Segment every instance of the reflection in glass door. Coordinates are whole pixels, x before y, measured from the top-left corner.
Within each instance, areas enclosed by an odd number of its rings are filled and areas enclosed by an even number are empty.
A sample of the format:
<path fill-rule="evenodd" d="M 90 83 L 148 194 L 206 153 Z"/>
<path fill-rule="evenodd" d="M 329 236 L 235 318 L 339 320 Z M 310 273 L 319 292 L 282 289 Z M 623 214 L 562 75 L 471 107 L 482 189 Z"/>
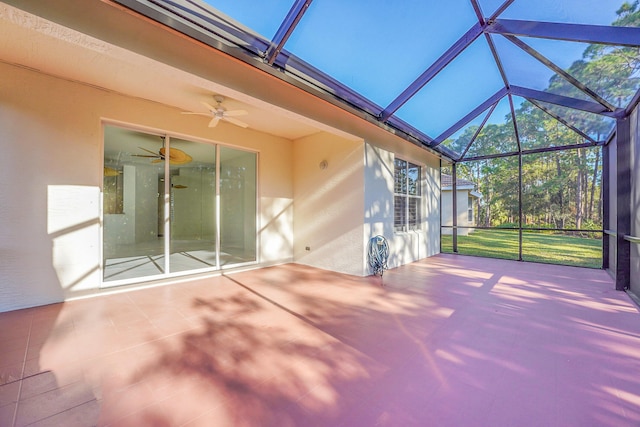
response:
<path fill-rule="evenodd" d="M 216 269 L 220 267 L 256 261 L 257 204 L 256 179 L 257 157 L 255 153 L 161 135 L 155 135 L 106 125 L 104 137 L 103 235 L 103 279 L 104 287 L 133 282 L 137 279 L 162 277 L 177 273 Z"/>
<path fill-rule="evenodd" d="M 220 147 L 220 242 L 221 252 L 220 261 L 222 265 L 256 261 L 256 154 L 227 147 Z"/>
<path fill-rule="evenodd" d="M 216 267 L 216 156 L 216 147 L 175 138 L 171 138 L 170 143 L 175 160 L 170 160 L 170 227 L 171 233 L 169 272 L 174 272 Z"/>
<path fill-rule="evenodd" d="M 158 214 L 162 205 L 161 195 L 158 191 L 158 181 L 164 179 L 164 163 L 161 159 L 161 150 L 164 142 L 163 137 L 114 127 L 106 126 L 104 139 L 103 224 L 103 281 L 110 281 L 160 275 L 166 273 L 164 240 L 158 226 Z"/>

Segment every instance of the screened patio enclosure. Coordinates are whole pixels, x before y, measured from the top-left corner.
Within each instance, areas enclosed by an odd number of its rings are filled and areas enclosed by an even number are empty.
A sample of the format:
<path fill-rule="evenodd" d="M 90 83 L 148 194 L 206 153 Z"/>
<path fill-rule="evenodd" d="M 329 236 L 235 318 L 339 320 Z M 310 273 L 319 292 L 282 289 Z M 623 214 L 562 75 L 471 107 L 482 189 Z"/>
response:
<path fill-rule="evenodd" d="M 601 239 L 602 257 L 596 262 L 616 275 L 616 289 L 634 288 L 629 265 L 638 264 L 637 211 L 632 209 L 635 165 L 632 146 L 637 138 L 634 117 L 640 98 L 640 7 L 637 1 L 565 0 L 474 0 L 390 2 L 344 2 L 333 0 L 286 0 L 267 2 L 203 0 L 116 0 L 120 4 L 316 96 L 439 156 L 453 175 L 454 195 L 457 178 L 486 180 L 493 170 L 503 169 L 511 207 L 503 219 L 483 223 L 488 230 L 498 225 L 506 229 L 515 246 L 514 259 L 530 260 L 527 247 L 536 232 L 554 231 L 597 235 Z M 571 198 L 579 199 L 577 213 L 564 210 L 565 198 L 540 189 L 569 184 L 560 177 L 569 162 L 577 162 L 581 177 Z M 453 217 L 451 251 L 458 252 L 456 215 Z M 544 213 L 531 202 L 546 197 Z M 547 165 L 546 175 L 532 168 L 535 162 Z"/>

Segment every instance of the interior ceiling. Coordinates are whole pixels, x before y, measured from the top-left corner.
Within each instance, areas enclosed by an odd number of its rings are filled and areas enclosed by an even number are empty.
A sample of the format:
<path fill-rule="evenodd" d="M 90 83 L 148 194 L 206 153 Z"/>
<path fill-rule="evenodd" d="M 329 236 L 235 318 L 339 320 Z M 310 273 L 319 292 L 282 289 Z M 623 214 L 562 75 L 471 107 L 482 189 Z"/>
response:
<path fill-rule="evenodd" d="M 454 160 L 463 160 L 567 148 L 553 143 L 530 142 L 522 123 L 528 120 L 527 108 L 553 120 L 577 137 L 574 146 L 603 145 L 615 130 L 616 120 L 627 116 L 638 103 L 640 84 L 640 8 L 638 2 L 619 0 L 472 0 L 389 2 L 374 0 L 348 2 L 336 0 L 283 0 L 270 2 L 206 0 L 114 0 L 124 6 L 233 56 L 350 111 L 356 111 L 370 122 Z M 491 123 L 512 126 L 512 144 L 498 149 L 477 149 L 484 131 Z"/>

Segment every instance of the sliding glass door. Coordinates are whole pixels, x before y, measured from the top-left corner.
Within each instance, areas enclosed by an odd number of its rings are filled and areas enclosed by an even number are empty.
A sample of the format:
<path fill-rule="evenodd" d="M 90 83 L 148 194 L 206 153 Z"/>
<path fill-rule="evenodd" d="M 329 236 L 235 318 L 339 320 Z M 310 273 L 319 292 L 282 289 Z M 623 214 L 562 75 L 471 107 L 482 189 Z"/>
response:
<path fill-rule="evenodd" d="M 103 207 L 103 280 L 108 281 L 161 275 L 166 272 L 165 259 L 165 244 L 160 227 L 159 214 L 162 210 L 162 200 L 159 190 L 164 179 L 164 163 L 160 160 L 159 151 L 162 147 L 163 139 L 160 135 L 154 135 L 112 127 L 105 127 Z"/>
<path fill-rule="evenodd" d="M 170 163 L 169 201 L 170 255 L 170 271 L 174 272 L 216 267 L 216 228 L 216 146 L 171 138 L 171 150 L 176 150 L 176 153 L 186 153 L 193 159 L 188 163 Z"/>
<path fill-rule="evenodd" d="M 221 260 L 222 265 L 256 261 L 256 154 L 227 147 L 220 147 L 220 201 L 221 205 L 220 216 L 221 227 L 220 232 Z"/>
<path fill-rule="evenodd" d="M 108 286 L 210 269 L 256 261 L 256 177 L 257 157 L 255 153 L 162 135 L 157 135 L 106 125 L 104 137 L 103 235 L 103 283 Z"/>

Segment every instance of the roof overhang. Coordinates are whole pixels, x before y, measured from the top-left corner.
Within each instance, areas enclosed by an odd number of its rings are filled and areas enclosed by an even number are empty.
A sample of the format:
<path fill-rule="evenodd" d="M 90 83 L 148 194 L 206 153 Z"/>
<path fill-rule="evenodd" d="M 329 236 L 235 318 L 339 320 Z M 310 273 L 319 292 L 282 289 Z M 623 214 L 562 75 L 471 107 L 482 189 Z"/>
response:
<path fill-rule="evenodd" d="M 395 148 L 396 152 L 406 152 L 409 146 L 414 146 L 450 161 L 447 157 L 423 145 L 421 141 L 389 125 L 380 123 L 376 117 L 363 113 L 359 108 L 346 108 L 321 91 L 313 93 L 306 89 L 305 84 L 290 77 L 283 78 L 276 69 L 261 62 L 248 60 L 245 52 L 236 47 L 222 46 L 212 37 L 207 43 L 178 30 L 111 0 L 95 0 L 79 2 L 72 0 L 45 0 L 34 2 L 7 0 L 4 5 L 3 17 L 24 30 L 31 26 L 30 31 L 81 50 L 93 49 L 94 59 L 103 54 L 112 55 L 112 64 L 117 70 L 120 60 L 129 61 L 126 70 L 145 70 L 138 76 L 127 72 L 127 82 L 113 77 L 125 74 L 116 72 L 104 61 L 87 61 L 81 64 L 60 58 L 54 63 L 10 41 L 17 39 L 10 35 L 6 36 L 0 52 L 2 60 L 63 78 L 177 107 L 182 110 L 192 109 L 201 95 L 213 92 L 222 94 L 264 111 L 267 117 L 278 116 L 278 120 L 264 121 L 286 123 L 292 120 L 301 124 L 300 135 L 314 133 L 324 130 L 352 140 L 369 141 Z M 159 75 L 173 77 L 177 83 L 173 86 L 155 81 L 155 93 L 151 93 L 145 80 L 151 81 Z M 188 105 L 167 99 L 170 87 L 192 98 Z M 136 67 L 136 60 L 144 61 L 144 66 Z M 86 19 L 92 15 L 101 19 Z M 95 76 L 102 71 L 102 76 Z"/>

